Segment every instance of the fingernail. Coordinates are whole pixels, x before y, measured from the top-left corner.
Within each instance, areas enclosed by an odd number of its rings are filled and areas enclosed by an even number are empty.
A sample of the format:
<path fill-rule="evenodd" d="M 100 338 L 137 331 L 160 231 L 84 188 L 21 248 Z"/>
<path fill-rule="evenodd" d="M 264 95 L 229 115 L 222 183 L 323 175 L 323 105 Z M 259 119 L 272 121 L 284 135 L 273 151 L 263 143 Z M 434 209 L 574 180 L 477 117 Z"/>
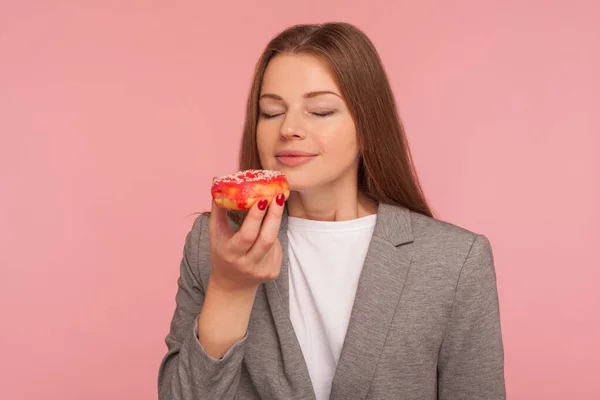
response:
<path fill-rule="evenodd" d="M 265 210 L 268 204 L 268 201 L 265 199 L 261 199 L 258 203 L 258 207 L 261 211 Z"/>
<path fill-rule="evenodd" d="M 279 206 L 283 206 L 285 199 L 285 198 L 284 194 L 281 193 L 277 195 L 276 200 L 276 201 Z"/>

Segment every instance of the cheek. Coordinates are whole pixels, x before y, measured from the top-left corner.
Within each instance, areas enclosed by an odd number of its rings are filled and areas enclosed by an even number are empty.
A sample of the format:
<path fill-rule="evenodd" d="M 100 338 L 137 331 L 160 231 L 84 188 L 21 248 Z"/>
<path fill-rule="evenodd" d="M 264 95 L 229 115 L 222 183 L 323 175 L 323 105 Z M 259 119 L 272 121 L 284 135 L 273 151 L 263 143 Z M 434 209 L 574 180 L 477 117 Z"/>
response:
<path fill-rule="evenodd" d="M 263 168 L 270 169 L 273 165 L 272 166 L 273 161 L 271 156 L 274 151 L 275 142 L 273 141 L 277 138 L 272 134 L 273 129 L 269 129 L 269 127 L 261 126 L 257 126 L 257 131 L 256 136 L 258 152 L 260 157 Z"/>
<path fill-rule="evenodd" d="M 269 136 L 265 131 L 264 127 L 258 126 L 256 135 L 257 145 L 258 149 L 261 154 L 268 150 L 269 144 L 269 140 L 270 142 Z"/>
<path fill-rule="evenodd" d="M 326 134 L 322 135 L 321 140 L 322 145 L 329 158 L 334 160 L 339 159 L 346 161 L 346 160 L 355 158 L 358 152 L 358 143 L 355 129 L 353 124 L 344 123 L 330 128 Z"/>

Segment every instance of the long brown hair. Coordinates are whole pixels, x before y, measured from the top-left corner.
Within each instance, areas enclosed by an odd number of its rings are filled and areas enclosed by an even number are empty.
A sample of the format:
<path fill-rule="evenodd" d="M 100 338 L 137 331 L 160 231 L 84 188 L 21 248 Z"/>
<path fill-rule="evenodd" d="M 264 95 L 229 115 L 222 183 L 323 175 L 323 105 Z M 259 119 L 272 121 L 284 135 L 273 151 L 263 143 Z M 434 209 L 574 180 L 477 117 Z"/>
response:
<path fill-rule="evenodd" d="M 413 211 L 432 217 L 433 213 L 426 201 L 415 170 L 404 129 L 400 120 L 392 91 L 380 58 L 372 42 L 360 29 L 348 23 L 297 24 L 281 32 L 269 42 L 256 65 L 247 103 L 246 115 L 239 157 L 239 169 L 262 168 L 259 156 L 256 135 L 259 112 L 258 105 L 264 73 L 270 60 L 278 54 L 307 54 L 316 57 L 329 68 L 353 117 L 357 131 L 360 157 L 358 177 L 358 188 L 368 197 L 377 202 L 403 206 Z M 239 222 L 243 217 L 242 212 L 229 213 L 234 221 Z"/>

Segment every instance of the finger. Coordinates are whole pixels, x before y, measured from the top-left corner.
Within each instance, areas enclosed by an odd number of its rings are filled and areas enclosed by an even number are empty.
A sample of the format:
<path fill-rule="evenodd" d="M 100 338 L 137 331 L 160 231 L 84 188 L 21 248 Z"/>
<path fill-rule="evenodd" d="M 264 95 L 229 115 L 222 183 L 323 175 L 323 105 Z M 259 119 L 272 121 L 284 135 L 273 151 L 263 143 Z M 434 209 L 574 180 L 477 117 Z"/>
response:
<path fill-rule="evenodd" d="M 240 228 L 231 238 L 228 245 L 228 251 L 240 256 L 244 255 L 250 249 L 257 237 L 261 227 L 268 203 L 267 199 L 261 199 L 252 206 L 249 211 Z"/>
<path fill-rule="evenodd" d="M 211 206 L 211 212 L 209 222 L 209 233 L 211 237 L 219 239 L 223 239 L 228 240 L 233 235 L 233 231 L 230 226 L 228 221 L 227 210 L 223 208 L 218 206 L 213 199 Z"/>
<path fill-rule="evenodd" d="M 277 240 L 280 228 L 284 205 L 284 199 L 283 194 L 279 194 L 279 202 L 275 199 L 270 205 L 259 233 L 252 247 L 247 255 L 251 259 L 257 261 L 261 260 Z"/>

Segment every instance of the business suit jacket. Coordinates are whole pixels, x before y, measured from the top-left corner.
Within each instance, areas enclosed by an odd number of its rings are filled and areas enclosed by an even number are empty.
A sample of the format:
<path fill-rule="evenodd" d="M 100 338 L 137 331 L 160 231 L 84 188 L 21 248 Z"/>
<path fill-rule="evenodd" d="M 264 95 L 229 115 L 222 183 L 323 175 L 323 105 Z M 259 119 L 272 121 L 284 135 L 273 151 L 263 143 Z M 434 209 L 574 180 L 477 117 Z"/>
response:
<path fill-rule="evenodd" d="M 493 254 L 487 238 L 451 224 L 430 218 L 402 207 L 379 204 L 376 224 L 359 282 L 345 341 L 332 385 L 331 400 L 390 400 L 394 399 L 494 400 L 505 399 L 504 360 Z M 307 368 L 289 316 L 288 298 L 287 215 L 284 211 L 279 237 L 283 251 L 281 273 L 277 279 L 261 286 L 257 293 L 246 336 L 232 347 L 222 359 L 213 359 L 204 351 L 197 338 L 197 317 L 203 304 L 204 292 L 211 269 L 208 236 L 208 216 L 198 217 L 186 239 L 176 298 L 176 308 L 166 342 L 168 350 L 160 365 L 158 380 L 159 400 L 205 400 L 236 399 L 309 400 L 315 398 Z"/>

